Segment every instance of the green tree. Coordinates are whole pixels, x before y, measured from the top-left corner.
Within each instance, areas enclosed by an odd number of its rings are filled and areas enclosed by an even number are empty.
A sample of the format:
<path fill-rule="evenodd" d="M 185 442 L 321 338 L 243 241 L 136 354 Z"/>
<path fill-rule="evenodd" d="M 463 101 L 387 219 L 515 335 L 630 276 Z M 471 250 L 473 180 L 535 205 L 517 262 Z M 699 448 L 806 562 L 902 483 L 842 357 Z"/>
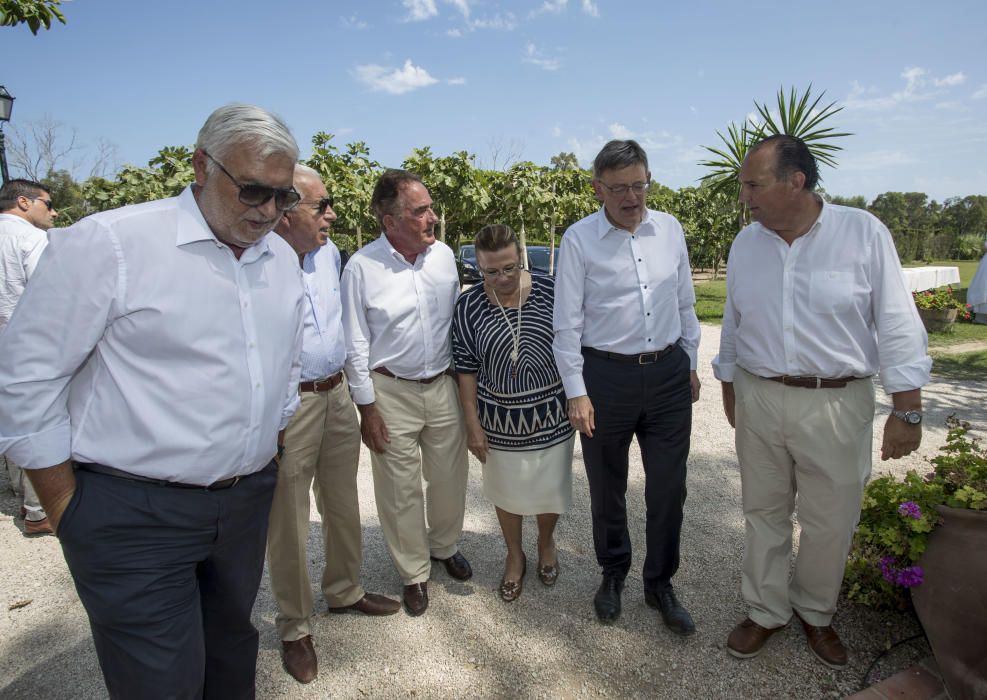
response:
<path fill-rule="evenodd" d="M 175 196 L 195 180 L 192 164 L 192 149 L 184 146 L 164 147 L 149 163 L 147 167 L 124 166 L 113 181 L 100 177 L 92 177 L 83 184 L 83 194 L 88 206 L 97 211 L 107 210 L 126 205 Z"/>
<path fill-rule="evenodd" d="M 901 261 L 923 260 L 935 257 L 935 252 L 945 244 L 941 241 L 935 244 L 933 238 L 938 229 L 939 205 L 934 201 L 930 201 L 925 193 L 912 192 L 908 193 L 892 192 L 879 194 L 867 209 L 882 221 L 890 230 Z"/>
<path fill-rule="evenodd" d="M 550 163 L 553 170 L 580 170 L 577 157 L 571 152 L 561 152 L 558 154 L 550 158 Z"/>
<path fill-rule="evenodd" d="M 66 20 L 60 9 L 61 0 L 0 0 L 0 26 L 15 26 L 25 22 L 35 36 L 42 27 L 46 30 L 50 30 L 52 22 L 56 20 L 64 25 Z"/>
<path fill-rule="evenodd" d="M 70 225 L 89 213 L 82 190 L 82 186 L 77 182 L 67 170 L 50 171 L 49 174 L 39 181 L 49 189 L 52 201 L 58 213 L 56 225 L 62 227 Z"/>
<path fill-rule="evenodd" d="M 369 149 L 363 141 L 348 144 L 345 152 L 340 152 L 331 142 L 334 135 L 324 132 L 319 132 L 312 137 L 313 153 L 305 163 L 318 172 L 334 202 L 333 208 L 338 218 L 331 237 L 341 249 L 356 250 L 363 246 L 363 232 L 377 232 L 378 224 L 370 206 L 373 189 L 381 171 L 381 165 L 370 157 Z"/>
<path fill-rule="evenodd" d="M 867 209 L 867 203 L 866 199 L 863 195 L 859 195 L 847 197 L 837 195 L 833 195 L 827 199 L 832 203 L 838 205 L 862 209 Z"/>

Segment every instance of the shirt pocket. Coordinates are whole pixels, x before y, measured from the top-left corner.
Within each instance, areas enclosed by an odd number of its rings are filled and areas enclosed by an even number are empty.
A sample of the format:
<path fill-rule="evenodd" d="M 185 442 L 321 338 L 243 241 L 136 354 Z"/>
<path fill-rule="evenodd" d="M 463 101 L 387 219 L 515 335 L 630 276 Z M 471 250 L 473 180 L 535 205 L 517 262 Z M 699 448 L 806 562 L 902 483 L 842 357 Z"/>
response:
<path fill-rule="evenodd" d="M 809 295 L 809 307 L 812 312 L 824 314 L 837 314 L 847 312 L 852 306 L 854 290 L 854 275 L 852 270 L 818 270 L 811 273 Z"/>

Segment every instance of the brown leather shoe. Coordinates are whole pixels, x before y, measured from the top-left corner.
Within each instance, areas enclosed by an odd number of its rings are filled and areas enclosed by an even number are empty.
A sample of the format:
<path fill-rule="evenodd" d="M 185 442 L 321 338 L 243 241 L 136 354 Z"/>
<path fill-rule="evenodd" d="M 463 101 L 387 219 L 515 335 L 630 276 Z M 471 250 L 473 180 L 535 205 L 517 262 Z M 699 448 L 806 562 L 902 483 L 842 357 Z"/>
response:
<path fill-rule="evenodd" d="M 446 559 L 441 559 L 430 556 L 431 560 L 443 563 L 448 574 L 453 578 L 462 581 L 470 579 L 473 574 L 470 564 L 462 554 L 457 551 L 454 555 Z"/>
<path fill-rule="evenodd" d="M 314 649 L 311 636 L 309 635 L 295 641 L 282 641 L 282 661 L 285 669 L 298 683 L 307 684 L 314 680 L 317 676 L 318 671 L 317 664 L 317 659 Z"/>
<path fill-rule="evenodd" d="M 24 520 L 24 534 L 33 536 L 36 535 L 40 535 L 53 534 L 53 530 L 47 517 L 40 520 Z"/>
<path fill-rule="evenodd" d="M 397 613 L 400 609 L 401 605 L 399 602 L 379 594 L 371 593 L 365 593 L 363 597 L 351 605 L 342 607 L 328 607 L 326 612 L 334 614 L 342 614 L 350 612 L 360 613 L 370 616 L 385 616 Z"/>
<path fill-rule="evenodd" d="M 785 627 L 767 628 L 761 626 L 748 617 L 734 628 L 728 636 L 727 649 L 730 654 L 738 658 L 750 658 L 759 654 L 767 641 L 773 634 Z"/>
<path fill-rule="evenodd" d="M 838 669 L 844 668 L 847 664 L 848 659 L 846 649 L 832 626 L 814 626 L 809 624 L 799 616 L 801 622 L 807 638 L 809 648 L 822 663 L 831 668 Z"/>
<path fill-rule="evenodd" d="M 403 601 L 410 616 L 419 616 L 427 610 L 429 603 L 427 589 L 427 582 L 423 582 L 404 586 L 403 593 Z"/>

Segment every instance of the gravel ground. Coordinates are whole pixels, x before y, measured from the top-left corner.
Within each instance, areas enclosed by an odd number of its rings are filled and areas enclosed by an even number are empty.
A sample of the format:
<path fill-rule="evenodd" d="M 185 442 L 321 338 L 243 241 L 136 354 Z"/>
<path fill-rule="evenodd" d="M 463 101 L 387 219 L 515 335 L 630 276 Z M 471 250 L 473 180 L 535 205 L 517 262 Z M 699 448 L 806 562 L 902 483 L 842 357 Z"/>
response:
<path fill-rule="evenodd" d="M 847 669 L 837 672 L 820 665 L 811 654 L 797 624 L 772 638 L 761 656 L 741 662 L 725 652 L 726 635 L 746 613 L 739 591 L 743 533 L 739 479 L 731 431 L 722 414 L 719 389 L 708 366 L 718 344 L 719 326 L 704 326 L 699 366 L 704 388 L 695 412 L 680 573 L 674 581 L 680 598 L 693 613 L 699 631 L 692 638 L 681 640 L 664 628 L 656 612 L 644 605 L 640 570 L 644 543 L 643 472 L 633 449 L 628 495 L 631 534 L 637 554 L 623 598 L 623 613 L 616 626 L 604 627 L 596 623 L 591 601 L 599 580 L 592 548 L 588 491 L 577 440 L 573 508 L 561 519 L 557 535 L 562 571 L 557 586 L 545 589 L 533 574 L 536 554 L 534 520 L 526 520 L 525 542 L 531 570 L 521 599 L 505 605 L 496 595 L 505 551 L 493 509 L 482 496 L 479 464 L 471 462 L 465 530 L 460 547 L 476 571 L 472 581 L 457 583 L 436 566 L 430 586 L 430 610 L 419 619 L 400 614 L 379 620 L 356 615 L 315 617 L 314 632 L 321 668 L 319 679 L 307 686 L 297 684 L 281 669 L 278 640 L 273 623 L 275 608 L 265 574 L 253 615 L 261 636 L 256 687 L 261 698 L 496 697 L 839 698 L 855 691 L 872 660 L 890 644 L 920 632 L 912 616 L 876 613 L 843 600 L 835 621 L 852 657 Z M 86 620 L 55 537 L 26 539 L 5 476 L 0 476 L 0 602 L 5 603 L 0 622 L 0 698 L 97 698 L 106 697 Z M 953 410 L 982 429 L 987 423 L 984 382 L 935 381 L 925 391 L 927 430 L 920 454 L 894 464 L 876 462 L 875 473 L 925 468 L 923 458 L 934 454 L 944 437 L 943 418 Z M 400 598 L 401 584 L 387 555 L 376 514 L 367 451 L 361 456 L 360 489 L 364 529 L 363 583 L 367 589 Z M 900 646 L 878 665 L 885 677 L 929 653 L 923 642 Z M 321 570 L 317 516 L 313 511 L 309 546 L 313 582 Z M 880 392 L 875 451 L 889 402 Z"/>

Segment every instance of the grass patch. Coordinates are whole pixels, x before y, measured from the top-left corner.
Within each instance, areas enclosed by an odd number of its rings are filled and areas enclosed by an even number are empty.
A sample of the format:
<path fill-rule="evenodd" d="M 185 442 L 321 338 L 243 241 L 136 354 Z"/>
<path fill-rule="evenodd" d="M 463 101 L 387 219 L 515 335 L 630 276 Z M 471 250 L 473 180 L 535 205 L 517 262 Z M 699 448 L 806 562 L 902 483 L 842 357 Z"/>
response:
<path fill-rule="evenodd" d="M 932 373 L 938 376 L 953 379 L 987 381 L 987 350 L 966 353 L 950 354 L 934 354 L 933 361 Z"/>
<path fill-rule="evenodd" d="M 987 325 L 964 322 L 956 322 L 953 333 L 942 333 L 928 332 L 929 348 L 943 347 L 972 342 L 980 342 L 987 343 Z"/>
<path fill-rule="evenodd" d="M 696 313 L 700 322 L 720 324 L 722 320 L 727 293 L 725 278 L 721 280 L 698 282 L 694 285 L 696 296 Z"/>

